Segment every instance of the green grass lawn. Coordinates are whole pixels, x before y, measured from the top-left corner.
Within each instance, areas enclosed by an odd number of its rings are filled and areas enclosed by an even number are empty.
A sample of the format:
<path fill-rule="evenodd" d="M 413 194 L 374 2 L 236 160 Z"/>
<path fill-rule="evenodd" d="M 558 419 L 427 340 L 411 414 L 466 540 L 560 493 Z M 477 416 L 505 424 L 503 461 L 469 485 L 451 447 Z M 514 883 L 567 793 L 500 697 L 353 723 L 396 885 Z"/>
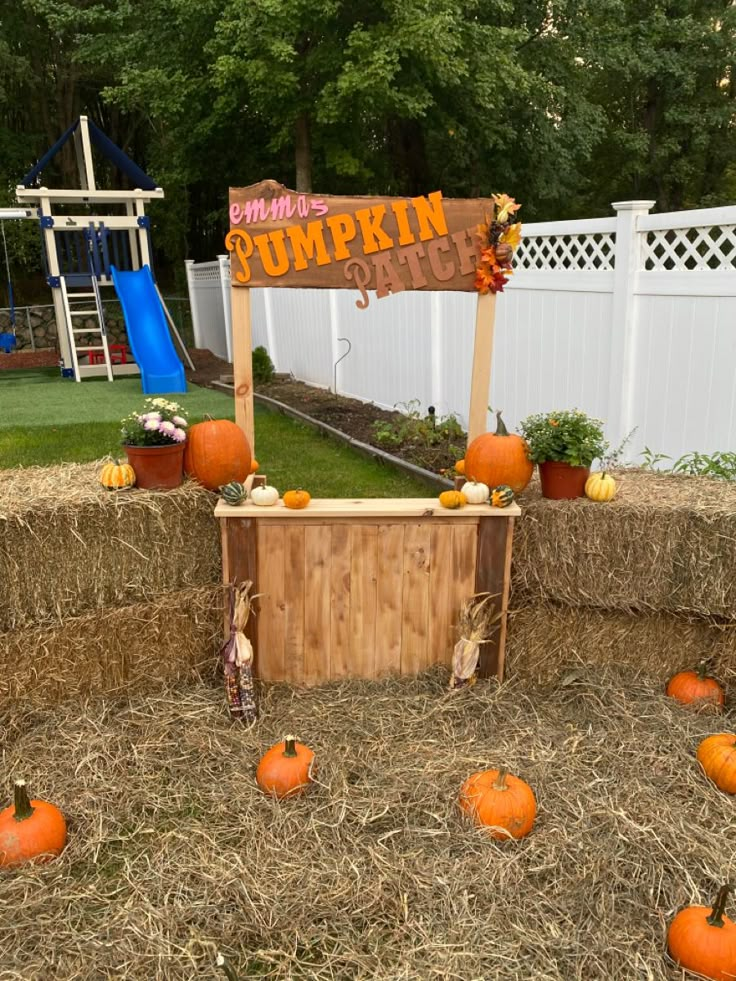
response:
<path fill-rule="evenodd" d="M 141 406 L 143 397 L 138 377 L 118 379 L 112 384 L 103 379 L 90 379 L 78 384 L 59 377 L 56 368 L 45 371 L 0 371 L 0 468 L 97 460 L 119 451 L 120 419 Z M 301 485 L 320 497 L 398 497 L 431 496 L 433 490 L 392 468 L 373 461 L 295 421 L 255 407 L 256 453 L 263 473 L 281 490 Z M 218 418 L 234 418 L 233 400 L 227 394 L 189 384 L 189 392 L 171 397 L 184 406 L 193 424 L 208 414 Z"/>

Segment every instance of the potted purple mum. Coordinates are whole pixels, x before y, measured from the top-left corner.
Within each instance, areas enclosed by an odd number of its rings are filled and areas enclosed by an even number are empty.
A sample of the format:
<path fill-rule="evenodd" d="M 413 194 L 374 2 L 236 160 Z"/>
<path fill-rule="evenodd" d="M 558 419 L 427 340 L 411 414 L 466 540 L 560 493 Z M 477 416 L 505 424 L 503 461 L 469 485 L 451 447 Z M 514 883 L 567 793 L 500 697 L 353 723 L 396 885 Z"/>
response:
<path fill-rule="evenodd" d="M 158 397 L 145 399 L 143 412 L 134 412 L 122 421 L 122 444 L 126 452 L 128 460 L 135 472 L 137 487 L 147 489 L 171 489 L 179 486 L 183 480 L 183 464 L 188 422 L 186 414 L 180 405 Z"/>

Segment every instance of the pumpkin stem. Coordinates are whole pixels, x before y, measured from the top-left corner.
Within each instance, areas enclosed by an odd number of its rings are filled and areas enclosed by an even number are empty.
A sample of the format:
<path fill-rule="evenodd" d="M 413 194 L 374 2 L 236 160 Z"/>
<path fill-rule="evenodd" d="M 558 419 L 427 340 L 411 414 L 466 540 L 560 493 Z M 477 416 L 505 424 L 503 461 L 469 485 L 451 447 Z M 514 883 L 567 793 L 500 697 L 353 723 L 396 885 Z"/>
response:
<path fill-rule="evenodd" d="M 501 768 L 493 785 L 493 789 L 501 791 L 508 790 L 506 779 L 508 772 L 508 768 Z"/>
<path fill-rule="evenodd" d="M 720 889 L 717 896 L 710 915 L 707 919 L 708 924 L 715 927 L 724 927 L 724 922 L 723 917 L 728 897 L 734 887 L 732 883 L 726 883 Z"/>
<path fill-rule="evenodd" d="M 34 813 L 34 809 L 31 805 L 27 792 L 25 780 L 16 780 L 14 786 L 14 820 L 19 822 L 28 819 Z"/>
<path fill-rule="evenodd" d="M 297 737 L 293 735 L 287 735 L 284 740 L 285 748 L 282 755 L 286 757 L 293 758 L 298 756 L 295 745 Z"/>
<path fill-rule="evenodd" d="M 495 435 L 502 436 L 508 436 L 509 434 L 506 426 L 502 419 L 501 414 L 502 410 L 498 410 L 496 413 L 497 422 L 497 426 Z"/>
<path fill-rule="evenodd" d="M 229 964 L 221 953 L 218 952 L 216 962 L 217 966 L 220 967 L 229 981 L 239 981 L 239 977 L 233 968 Z"/>
<path fill-rule="evenodd" d="M 701 659 L 697 666 L 697 673 L 699 680 L 703 681 L 706 677 L 706 670 L 707 664 L 706 659 Z"/>

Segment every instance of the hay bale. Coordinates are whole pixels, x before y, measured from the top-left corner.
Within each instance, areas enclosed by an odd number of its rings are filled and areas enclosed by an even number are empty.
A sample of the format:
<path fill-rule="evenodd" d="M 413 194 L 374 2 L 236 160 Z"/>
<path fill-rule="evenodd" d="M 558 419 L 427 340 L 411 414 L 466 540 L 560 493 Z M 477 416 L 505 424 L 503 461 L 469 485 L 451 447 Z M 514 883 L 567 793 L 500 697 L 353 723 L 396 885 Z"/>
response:
<path fill-rule="evenodd" d="M 136 605 L 97 611 L 40 628 L 15 630 L 0 635 L 0 703 L 12 712 L 51 708 L 67 700 L 78 703 L 88 696 L 146 691 L 152 686 L 214 673 L 216 648 L 222 637 L 222 589 L 206 586 L 160 594 Z"/>
<path fill-rule="evenodd" d="M 517 523 L 514 546 L 513 571 L 514 588 L 538 602 L 545 601 L 618 610 L 665 611 L 736 619 L 736 485 L 706 478 L 678 477 L 628 470 L 616 476 L 621 488 L 615 501 L 602 505 L 585 500 L 544 501 L 537 487 L 531 487 L 522 500 L 523 515 Z"/>
<path fill-rule="evenodd" d="M 662 686 L 671 675 L 682 669 L 693 667 L 702 656 L 708 658 L 711 670 L 721 679 L 736 686 L 736 626 L 733 622 L 680 617 L 669 614 L 633 614 L 624 612 L 521 601 L 516 597 L 510 618 L 507 638 L 506 677 L 528 683 L 556 683 L 565 676 L 574 677 L 580 667 L 599 666 L 603 668 L 622 665 L 634 675 L 644 673 Z"/>
<path fill-rule="evenodd" d="M 710 901 L 716 883 L 734 874 L 733 800 L 707 783 L 693 757 L 698 741 L 712 730 L 712 716 L 683 709 L 628 669 L 595 669 L 580 677 L 578 686 L 544 693 L 522 685 L 483 683 L 458 693 L 447 692 L 447 671 L 412 680 L 343 683 L 295 694 L 286 686 L 270 686 L 261 699 L 261 722 L 249 731 L 229 721 L 221 689 L 198 685 L 142 694 L 130 700 L 67 704 L 6 745 L 3 760 L 6 780 L 23 775 L 34 793 L 55 800 L 70 817 L 70 845 L 52 865 L 17 870 L 1 879 L 5 916 L 0 936 L 0 974 L 6 978 L 150 981 L 222 981 L 214 965 L 217 949 L 225 952 L 238 977 L 329 981 L 486 979 L 490 981 L 674 981 L 682 975 L 667 962 L 664 939 L 667 924 L 682 903 Z M 463 821 L 456 804 L 460 784 L 471 771 L 503 763 L 530 782 L 539 798 L 538 820 L 531 836 L 517 843 L 492 841 Z M 278 804 L 258 792 L 252 774 L 263 750 L 291 730 L 300 734 L 317 752 L 319 782 L 302 798 Z"/>
<path fill-rule="evenodd" d="M 83 615 L 91 611 L 144 602 L 167 591 L 218 583 L 221 569 L 219 529 L 213 516 L 215 496 L 189 481 L 177 489 L 164 493 L 136 490 L 108 493 L 97 484 L 98 463 L 0 471 L 0 582 L 3 588 L 0 609 L 0 633 Z"/>

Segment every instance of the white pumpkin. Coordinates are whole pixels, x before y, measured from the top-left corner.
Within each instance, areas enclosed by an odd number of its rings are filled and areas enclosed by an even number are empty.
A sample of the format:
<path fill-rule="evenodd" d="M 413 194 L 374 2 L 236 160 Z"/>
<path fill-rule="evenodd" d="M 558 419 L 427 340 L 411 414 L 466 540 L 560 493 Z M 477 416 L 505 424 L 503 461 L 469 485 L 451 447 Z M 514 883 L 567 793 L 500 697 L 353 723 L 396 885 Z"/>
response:
<path fill-rule="evenodd" d="M 279 492 L 275 487 L 268 485 L 254 487 L 250 494 L 253 504 L 261 506 L 273 506 L 279 501 Z"/>
<path fill-rule="evenodd" d="M 468 504 L 483 504 L 487 503 L 490 497 L 490 488 L 484 483 L 470 480 L 464 483 L 462 487 L 462 492 L 465 496 Z"/>

